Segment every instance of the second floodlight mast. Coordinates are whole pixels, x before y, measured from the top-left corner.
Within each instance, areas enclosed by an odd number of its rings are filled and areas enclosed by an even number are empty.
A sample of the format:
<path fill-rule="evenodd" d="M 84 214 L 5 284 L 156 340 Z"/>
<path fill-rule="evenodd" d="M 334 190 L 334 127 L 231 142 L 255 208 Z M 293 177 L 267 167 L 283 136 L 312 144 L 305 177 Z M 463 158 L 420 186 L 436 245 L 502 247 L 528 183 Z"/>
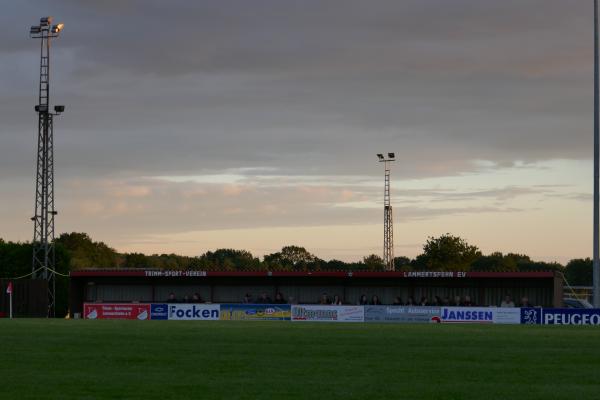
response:
<path fill-rule="evenodd" d="M 55 273 L 56 269 L 54 241 L 55 235 L 54 219 L 56 214 L 54 199 L 54 168 L 53 145 L 53 117 L 63 112 L 65 107 L 61 105 L 54 106 L 54 113 L 50 108 L 50 43 L 52 38 L 57 38 L 65 25 L 61 23 L 52 25 L 53 17 L 42 17 L 39 24 L 30 27 L 30 38 L 40 39 L 40 65 L 39 98 L 35 110 L 38 114 L 38 138 L 35 206 L 35 213 L 31 219 L 34 223 L 32 275 L 32 279 L 42 279 L 47 281 L 48 287 L 48 306 L 47 317 L 55 317 Z"/>
<path fill-rule="evenodd" d="M 383 256 L 384 267 L 388 271 L 394 271 L 394 258 L 393 225 L 393 215 L 390 194 L 390 170 L 388 163 L 395 161 L 395 154 L 390 152 L 386 157 L 382 154 L 377 154 L 379 161 L 384 163 L 385 174 L 384 181 L 384 233 Z"/>

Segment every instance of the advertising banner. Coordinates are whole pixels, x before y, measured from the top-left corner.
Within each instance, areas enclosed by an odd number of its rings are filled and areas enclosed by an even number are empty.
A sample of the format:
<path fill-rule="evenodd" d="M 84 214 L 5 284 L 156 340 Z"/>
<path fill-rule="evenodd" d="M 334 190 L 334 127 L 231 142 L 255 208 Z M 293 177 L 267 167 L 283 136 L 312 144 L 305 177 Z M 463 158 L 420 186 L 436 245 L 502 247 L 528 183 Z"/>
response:
<path fill-rule="evenodd" d="M 521 318 L 521 312 L 520 308 L 493 308 L 493 323 L 498 324 L 520 324 Z"/>
<path fill-rule="evenodd" d="M 364 306 L 364 318 L 365 322 L 386 322 L 409 323 L 420 323 L 441 322 L 441 307 L 403 306 Z"/>
<path fill-rule="evenodd" d="M 291 308 L 291 317 L 292 321 L 318 321 L 341 322 L 364 322 L 364 306 L 358 306 L 310 305 L 293 305 Z"/>
<path fill-rule="evenodd" d="M 520 324 L 542 324 L 542 308 L 537 308 L 530 307 L 526 308 L 520 308 L 521 315 Z"/>
<path fill-rule="evenodd" d="M 220 304 L 176 304 L 168 303 L 168 320 L 219 320 L 220 310 Z"/>
<path fill-rule="evenodd" d="M 442 307 L 441 321 L 445 323 L 484 323 L 507 324 L 519 324 L 521 321 L 521 312 L 519 308 L 476 307 Z"/>
<path fill-rule="evenodd" d="M 558 309 L 543 309 L 542 323 L 546 325 L 600 325 L 600 309 L 571 309 L 562 308 Z"/>
<path fill-rule="evenodd" d="M 154 303 L 155 304 L 151 304 L 151 308 L 150 319 L 155 320 L 167 320 L 168 318 L 168 304 Z"/>
<path fill-rule="evenodd" d="M 286 304 L 220 304 L 220 320 L 285 320 L 289 321 L 291 318 L 291 306 Z"/>
<path fill-rule="evenodd" d="M 150 304 L 128 304 L 106 303 L 99 304 L 93 303 L 84 303 L 84 312 L 83 314 L 85 319 L 117 319 L 146 320 L 150 318 Z"/>

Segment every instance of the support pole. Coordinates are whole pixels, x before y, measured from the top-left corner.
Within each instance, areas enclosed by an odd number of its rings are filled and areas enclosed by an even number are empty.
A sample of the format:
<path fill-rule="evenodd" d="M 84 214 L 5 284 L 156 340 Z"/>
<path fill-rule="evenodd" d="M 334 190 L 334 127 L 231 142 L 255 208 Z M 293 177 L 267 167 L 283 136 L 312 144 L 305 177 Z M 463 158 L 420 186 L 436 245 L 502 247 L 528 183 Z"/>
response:
<path fill-rule="evenodd" d="M 595 308 L 600 308 L 600 268 L 599 245 L 599 217 L 600 213 L 599 206 L 600 202 L 599 185 L 600 177 L 599 144 L 599 107 L 598 70 L 599 66 L 598 43 L 598 0 L 594 0 L 594 178 L 593 233 L 593 304 Z"/>

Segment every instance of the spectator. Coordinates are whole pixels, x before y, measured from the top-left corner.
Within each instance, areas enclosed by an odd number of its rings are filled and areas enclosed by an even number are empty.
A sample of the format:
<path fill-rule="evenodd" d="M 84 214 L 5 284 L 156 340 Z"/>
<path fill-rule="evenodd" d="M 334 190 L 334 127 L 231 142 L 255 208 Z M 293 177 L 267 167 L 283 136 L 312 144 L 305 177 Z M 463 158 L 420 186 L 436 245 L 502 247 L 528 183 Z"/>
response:
<path fill-rule="evenodd" d="M 409 306 L 415 306 L 416 304 L 416 303 L 413 296 L 409 296 L 407 300 L 407 301 L 406 305 Z"/>
<path fill-rule="evenodd" d="M 271 299 L 270 298 L 267 294 L 266 292 L 262 292 L 260 296 L 257 300 L 256 303 L 259 304 L 268 304 L 272 303 Z"/>
<path fill-rule="evenodd" d="M 434 306 L 441 306 L 442 304 L 442 300 L 438 295 L 434 296 L 434 299 L 431 305 Z"/>
<path fill-rule="evenodd" d="M 451 305 L 452 306 L 461 306 L 462 303 L 461 298 L 462 297 L 458 296 L 459 295 L 455 296 L 453 301 Z"/>
<path fill-rule="evenodd" d="M 243 299 L 243 303 L 249 304 L 253 303 L 252 295 L 250 293 L 246 293 Z"/>
<path fill-rule="evenodd" d="M 364 294 L 362 294 L 359 301 L 359 305 L 368 305 L 368 300 L 366 295 Z"/>
<path fill-rule="evenodd" d="M 275 296 L 274 304 L 286 304 L 286 301 L 281 292 L 277 292 Z"/>
<path fill-rule="evenodd" d="M 446 296 L 442 301 L 442 306 L 450 306 L 450 300 L 448 296 Z"/>
<path fill-rule="evenodd" d="M 335 294 L 333 300 L 332 305 L 341 305 L 343 304 L 341 299 L 340 299 L 339 295 Z"/>
<path fill-rule="evenodd" d="M 170 292 L 167 301 L 167 303 L 177 303 L 178 301 L 174 293 L 172 292 Z"/>
<path fill-rule="evenodd" d="M 501 302 L 500 307 L 506 308 L 511 307 L 515 307 L 515 303 L 512 300 L 510 295 L 506 295 L 503 301 Z"/>
<path fill-rule="evenodd" d="M 533 306 L 529 301 L 528 297 L 522 297 L 521 302 L 521 307 L 533 307 Z"/>
<path fill-rule="evenodd" d="M 379 299 L 377 295 L 374 295 L 372 296 L 371 305 L 381 305 L 381 301 Z"/>
<path fill-rule="evenodd" d="M 195 292 L 192 297 L 192 302 L 195 303 L 202 303 L 204 302 L 202 298 L 201 297 L 198 292 Z"/>
<path fill-rule="evenodd" d="M 428 297 L 423 296 L 421 299 L 421 300 L 419 304 L 421 306 L 429 306 L 429 302 L 427 298 Z"/>
<path fill-rule="evenodd" d="M 401 298 L 398 296 L 397 296 L 394 298 L 393 305 L 398 306 L 399 306 L 403 305 Z"/>
<path fill-rule="evenodd" d="M 289 296 L 288 299 L 288 304 L 295 305 L 293 304 L 297 304 L 297 302 L 295 298 L 293 296 Z"/>
<path fill-rule="evenodd" d="M 187 294 L 185 295 L 184 296 L 182 302 L 185 303 L 190 303 L 190 298 Z"/>
<path fill-rule="evenodd" d="M 319 304 L 323 305 L 327 305 L 330 304 L 329 298 L 326 292 L 323 292 L 320 298 L 319 303 Z"/>
<path fill-rule="evenodd" d="M 468 295 L 467 294 L 464 298 L 464 301 L 462 302 L 462 306 L 467 307 L 474 307 L 475 305 L 471 300 L 470 296 Z"/>

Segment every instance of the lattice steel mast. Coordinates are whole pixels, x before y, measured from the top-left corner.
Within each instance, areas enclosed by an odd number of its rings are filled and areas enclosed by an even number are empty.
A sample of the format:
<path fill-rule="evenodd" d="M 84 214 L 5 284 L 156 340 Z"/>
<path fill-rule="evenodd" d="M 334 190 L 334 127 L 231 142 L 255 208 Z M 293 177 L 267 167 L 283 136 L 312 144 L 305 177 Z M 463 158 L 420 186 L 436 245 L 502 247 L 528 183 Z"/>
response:
<path fill-rule="evenodd" d="M 54 106 L 54 112 L 50 111 L 50 40 L 58 36 L 64 25 L 60 24 L 52 25 L 52 17 L 45 17 L 40 19 L 40 24 L 30 28 L 30 37 L 40 40 L 40 65 L 39 98 L 35 110 L 38 114 L 38 136 L 35 205 L 35 215 L 31 218 L 34 223 L 32 274 L 32 279 L 45 279 L 48 283 L 48 317 L 55 317 L 55 249 L 54 245 L 55 229 L 54 221 L 56 213 L 54 198 L 54 167 L 53 144 L 53 116 L 57 115 L 64 111 L 64 106 Z"/>
<path fill-rule="evenodd" d="M 379 161 L 384 163 L 385 170 L 384 183 L 384 233 L 383 256 L 384 265 L 386 270 L 390 271 L 394 271 L 394 256 L 393 225 L 393 212 L 390 195 L 390 170 L 388 166 L 389 162 L 395 161 L 395 153 L 388 153 L 388 158 L 385 158 L 383 154 L 377 154 Z"/>

